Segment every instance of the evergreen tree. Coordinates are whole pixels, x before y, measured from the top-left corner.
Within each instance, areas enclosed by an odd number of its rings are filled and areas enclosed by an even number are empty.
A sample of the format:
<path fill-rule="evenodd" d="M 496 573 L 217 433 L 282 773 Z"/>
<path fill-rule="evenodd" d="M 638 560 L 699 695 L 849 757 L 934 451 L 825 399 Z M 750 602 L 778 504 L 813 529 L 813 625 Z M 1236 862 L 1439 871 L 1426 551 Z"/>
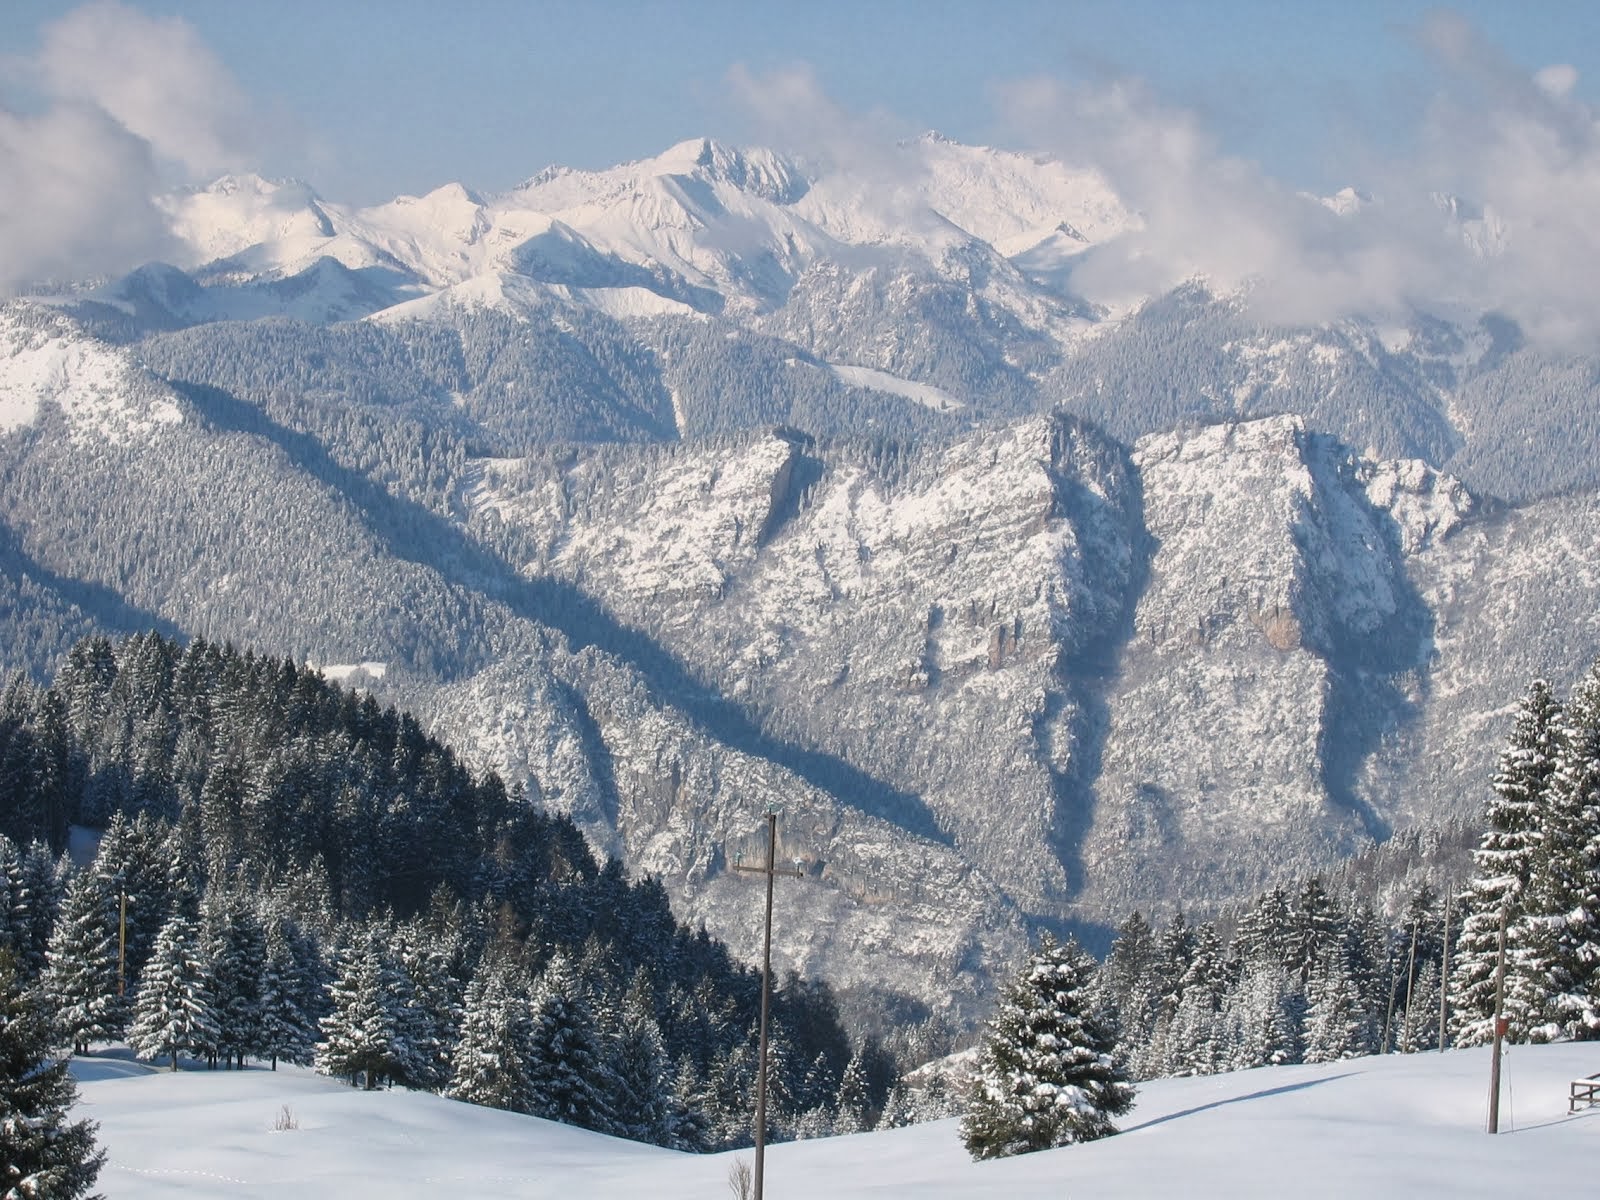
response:
<path fill-rule="evenodd" d="M 653 1016 L 648 977 L 641 971 L 629 987 L 612 1041 L 611 1067 L 608 1075 L 614 1086 L 607 1102 L 614 1119 L 614 1130 L 619 1136 L 666 1146 L 671 1124 L 671 1082 L 659 1028 Z"/>
<path fill-rule="evenodd" d="M 263 1055 L 263 977 L 267 956 L 266 936 L 255 911 L 242 895 L 213 893 L 205 907 L 202 939 L 218 1033 L 216 1048 L 226 1064 L 242 1066 L 247 1055 Z"/>
<path fill-rule="evenodd" d="M 864 1132 L 870 1128 L 866 1077 L 861 1058 L 857 1055 L 851 1058 L 842 1076 L 833 1106 L 834 1112 L 833 1132 L 840 1135 Z"/>
<path fill-rule="evenodd" d="M 50 1024 L 25 994 L 10 952 L 0 951 L 0 1195 L 35 1200 L 77 1200 L 93 1186 L 105 1158 L 95 1145 L 95 1124 L 89 1120 L 68 1120 L 77 1092 L 65 1060 L 52 1060 Z"/>
<path fill-rule="evenodd" d="M 1242 964 L 1253 961 L 1288 964 L 1295 955 L 1295 922 L 1286 893 L 1279 887 L 1260 896 L 1253 907 L 1240 921 L 1232 943 L 1232 957 L 1238 966 L 1234 975 L 1242 974 Z"/>
<path fill-rule="evenodd" d="M 41 988 L 63 1039 L 72 1045 L 76 1053 L 87 1053 L 89 1042 L 120 1036 L 125 1022 L 125 1006 L 118 994 L 117 914 L 99 881 L 89 873 L 80 873 L 69 886 L 59 922 L 51 939 Z"/>
<path fill-rule="evenodd" d="M 525 980 L 519 971 L 500 961 L 485 961 L 467 988 L 461 1034 L 452 1058 L 452 1076 L 445 1094 L 469 1103 L 524 1113 L 531 1111 L 533 1092 L 531 1069 L 533 1024 Z"/>
<path fill-rule="evenodd" d="M 10 838 L 0 833 L 0 954 L 9 954 L 14 966 L 20 961 L 24 944 L 28 941 L 30 924 L 29 918 L 30 902 L 23 874 L 23 856 Z"/>
<path fill-rule="evenodd" d="M 1523 912 L 1542 838 L 1543 810 L 1561 751 L 1563 718 L 1561 707 L 1543 680 L 1534 680 L 1519 708 L 1510 739 L 1499 760 L 1486 815 L 1486 827 L 1474 856 L 1475 877 L 1461 898 L 1462 924 L 1452 968 L 1452 1030 L 1454 1043 L 1465 1046 L 1483 1044 L 1492 1037 L 1498 933 L 1503 913 L 1510 929 Z"/>
<path fill-rule="evenodd" d="M 285 918 L 271 919 L 265 931 L 266 954 L 260 978 L 260 1028 L 259 1053 L 268 1057 L 275 1071 L 279 1059 L 300 1065 L 311 1062 L 315 1023 L 305 1007 L 305 997 L 314 986 L 294 951 L 293 934 Z"/>
<path fill-rule="evenodd" d="M 118 909 L 118 920 L 126 918 L 126 977 L 130 980 L 138 976 L 168 915 L 169 883 L 166 836 L 163 827 L 143 812 L 132 822 L 118 812 L 102 835 L 90 873 L 99 881 L 100 890 Z"/>
<path fill-rule="evenodd" d="M 1409 993 L 1400 1028 L 1397 1047 L 1401 1053 L 1412 1053 L 1437 1048 L 1439 1008 L 1439 964 L 1429 959 L 1421 965 Z"/>
<path fill-rule="evenodd" d="M 1370 1053 L 1376 1040 L 1370 1014 L 1363 1004 L 1358 989 L 1345 964 L 1344 956 L 1335 949 L 1328 949 L 1307 981 L 1304 1061 L 1314 1063 L 1337 1061 Z"/>
<path fill-rule="evenodd" d="M 49 944 L 58 922 L 66 891 L 69 870 L 65 856 L 57 858 L 46 843 L 37 840 L 29 846 L 20 862 L 20 877 L 26 901 L 25 913 L 17 929 L 17 966 L 21 977 L 28 982 L 37 979 L 45 969 Z"/>
<path fill-rule="evenodd" d="M 208 983 L 209 969 L 202 956 L 200 932 L 195 921 L 181 913 L 170 918 L 157 937 L 155 947 L 140 979 L 129 1042 L 140 1058 L 153 1059 L 168 1057 L 173 1071 L 178 1069 L 180 1053 L 214 1055 L 220 1032 Z"/>
<path fill-rule="evenodd" d="M 582 997 L 575 972 L 566 956 L 558 952 L 548 963 L 539 982 L 533 1025 L 530 1065 L 533 1114 L 603 1132 L 614 1119 L 606 1104 L 606 1093 L 616 1087 L 608 1078 L 594 1019 Z"/>
<path fill-rule="evenodd" d="M 1094 1008 L 1089 991 L 1096 965 L 1073 941 L 1059 946 L 1047 937 L 1022 972 L 1006 988 L 979 1052 L 977 1070 L 960 1129 L 966 1146 L 975 1159 L 999 1157 L 1099 1138 L 1116 1132 L 1111 1118 L 1129 1110 L 1135 1095 L 1113 1026 Z"/>
<path fill-rule="evenodd" d="M 701 1074 L 690 1056 L 684 1055 L 678 1060 L 673 1072 L 666 1135 L 662 1143 L 672 1149 L 688 1152 L 702 1152 L 711 1148 L 711 1133 L 706 1112 L 707 1094 Z"/>
<path fill-rule="evenodd" d="M 1301 997 L 1289 972 L 1281 964 L 1257 961 L 1248 964 L 1229 1005 L 1229 1020 L 1235 1031 L 1230 1038 L 1234 1047 L 1233 1070 L 1299 1061 L 1299 1008 Z"/>
<path fill-rule="evenodd" d="M 1328 894 L 1320 879 L 1312 878 L 1304 882 L 1295 898 L 1289 938 L 1289 957 L 1285 963 L 1298 985 L 1302 988 L 1326 952 L 1342 945 L 1346 919 Z"/>
<path fill-rule="evenodd" d="M 1155 1037 L 1159 1011 L 1158 949 L 1154 932 L 1140 912 L 1135 911 L 1119 928 L 1103 968 L 1097 975 L 1095 985 L 1098 1002 L 1112 1014 L 1122 1032 L 1123 1044 L 1136 1075 L 1140 1077 L 1152 1077 L 1160 1073 L 1159 1069 L 1147 1072 L 1150 1044 Z"/>
<path fill-rule="evenodd" d="M 1531 1017 L 1524 1028 L 1537 1040 L 1600 1038 L 1600 664 L 1598 660 L 1574 691 L 1567 706 L 1555 766 L 1546 789 L 1527 894 L 1508 939 L 1508 962 L 1515 962 L 1518 974 L 1534 981 L 1533 991 L 1544 995 L 1543 1011 Z"/>
<path fill-rule="evenodd" d="M 353 1087 L 363 1080 L 368 1091 L 401 1076 L 410 1051 L 403 1041 L 403 1018 L 400 1008 L 405 985 L 384 950 L 380 928 L 374 927 L 361 948 L 347 953 L 337 978 L 329 987 L 333 1010 L 319 1022 L 323 1037 L 315 1049 L 315 1067 L 321 1073 L 349 1078 Z"/>

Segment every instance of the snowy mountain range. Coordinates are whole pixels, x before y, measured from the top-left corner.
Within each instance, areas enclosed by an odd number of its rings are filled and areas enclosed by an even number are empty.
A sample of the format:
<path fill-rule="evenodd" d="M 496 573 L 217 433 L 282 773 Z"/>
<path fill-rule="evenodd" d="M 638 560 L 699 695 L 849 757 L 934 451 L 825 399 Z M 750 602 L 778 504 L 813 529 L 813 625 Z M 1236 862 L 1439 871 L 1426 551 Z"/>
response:
<path fill-rule="evenodd" d="M 190 258 L 0 307 L 0 591 L 5 666 L 43 673 L 87 629 L 164 629 L 297 654 L 427 714 L 438 732 L 576 818 L 595 843 L 664 878 L 679 912 L 753 951 L 758 909 L 730 867 L 770 801 L 783 804 L 785 847 L 810 878 L 786 888 L 782 959 L 861 996 L 883 990 L 970 1012 L 1036 924 L 1112 922 L 1133 905 L 1210 904 L 1319 865 L 1407 826 L 1474 814 L 1515 698 L 1535 672 L 1566 687 L 1600 646 L 1589 586 L 1600 574 L 1592 362 L 1529 345 L 1503 317 L 1417 312 L 1300 328 L 1264 324 L 1244 293 L 1214 294 L 1202 280 L 1113 309 L 1076 293 L 1074 272 L 1139 224 L 1100 177 L 1055 162 L 928 137 L 902 146 L 894 163 L 856 172 L 698 140 L 604 172 L 551 169 L 496 197 L 454 185 L 366 210 L 336 205 L 303 185 L 236 176 L 165 201 Z"/>

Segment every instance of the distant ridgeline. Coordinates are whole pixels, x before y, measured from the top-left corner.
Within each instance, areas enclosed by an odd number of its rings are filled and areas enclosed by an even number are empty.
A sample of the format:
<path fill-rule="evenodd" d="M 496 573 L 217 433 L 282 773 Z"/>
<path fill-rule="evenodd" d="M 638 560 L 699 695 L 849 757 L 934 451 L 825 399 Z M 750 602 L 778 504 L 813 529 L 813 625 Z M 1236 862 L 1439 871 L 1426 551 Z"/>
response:
<path fill-rule="evenodd" d="M 50 688 L 14 678 L 0 702 L 0 948 L 11 952 L 59 1025 L 62 1045 L 126 1037 L 146 1058 L 307 1062 L 370 1087 L 389 1081 L 680 1148 L 702 1150 L 741 1145 L 748 1135 L 760 976 L 732 960 L 722 943 L 678 924 L 657 880 L 630 881 L 617 859 L 599 865 L 574 824 L 535 808 L 492 774 L 475 777 L 412 719 L 289 661 L 196 641 L 185 647 L 152 632 L 114 644 L 101 636 L 78 642 Z M 791 976 L 775 991 L 775 1105 L 779 1135 L 860 1127 L 893 1082 L 893 1060 L 872 1041 L 853 1052 L 827 986 Z M 73 824 L 103 830 L 93 864 L 76 870 L 63 853 Z M 118 897 L 127 898 L 126 1000 L 118 1000 Z"/>

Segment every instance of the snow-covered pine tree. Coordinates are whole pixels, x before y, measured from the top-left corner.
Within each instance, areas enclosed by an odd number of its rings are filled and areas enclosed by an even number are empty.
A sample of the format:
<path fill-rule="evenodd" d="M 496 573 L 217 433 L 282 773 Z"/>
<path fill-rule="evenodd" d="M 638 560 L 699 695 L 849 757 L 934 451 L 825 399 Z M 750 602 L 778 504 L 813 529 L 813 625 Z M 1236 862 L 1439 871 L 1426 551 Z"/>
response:
<path fill-rule="evenodd" d="M 315 1022 L 305 1010 L 303 999 L 309 989 L 303 966 L 296 958 L 287 919 L 277 914 L 270 914 L 265 929 L 266 954 L 261 975 L 261 1017 L 259 1053 L 268 1058 L 274 1071 L 279 1060 L 299 1064 L 310 1063 L 312 1056 Z"/>
<path fill-rule="evenodd" d="M 605 1077 L 607 1070 L 594 1023 L 569 959 L 558 951 L 547 965 L 538 983 L 530 1061 L 533 1114 L 603 1132 L 614 1119 L 606 1104 L 606 1093 L 615 1086 Z"/>
<path fill-rule="evenodd" d="M 1300 1019 L 1303 1000 L 1293 976 L 1279 963 L 1258 961 L 1247 962 L 1238 986 L 1230 998 L 1228 1017 L 1234 1056 L 1230 1068 L 1239 1069 L 1299 1062 Z"/>
<path fill-rule="evenodd" d="M 29 926 L 29 901 L 23 875 L 22 854 L 10 838 L 0 833 L 0 953 L 11 955 L 14 966 L 20 959 L 21 948 L 27 939 Z"/>
<path fill-rule="evenodd" d="M 102 835 L 90 873 L 99 880 L 102 893 L 116 903 L 119 896 L 126 896 L 126 974 L 130 981 L 139 975 L 168 916 L 168 849 L 162 828 L 148 813 L 140 813 L 133 821 L 118 812 Z"/>
<path fill-rule="evenodd" d="M 713 1148 L 726 1149 L 751 1145 L 753 1138 L 753 1099 L 755 1092 L 757 1048 L 749 1042 L 739 1041 L 725 1047 L 710 1063 L 705 1084 L 706 1096 L 705 1108 L 709 1141 Z"/>
<path fill-rule="evenodd" d="M 1535 996 L 1542 992 L 1543 1011 L 1529 1014 L 1525 1028 L 1535 1041 L 1600 1038 L 1600 664 L 1598 660 L 1575 688 L 1566 707 L 1555 767 L 1546 789 L 1531 875 L 1514 936 L 1508 933 L 1508 961 L 1515 962 L 1518 976 L 1533 981 Z"/>
<path fill-rule="evenodd" d="M 444 948 L 417 922 L 398 927 L 392 939 L 401 1039 L 406 1051 L 395 1078 L 409 1087 L 436 1089 L 446 1085 L 452 1073 L 451 1049 L 458 1037 L 465 991 L 452 974 Z"/>
<path fill-rule="evenodd" d="M 711 1132 L 707 1114 L 707 1095 L 704 1081 L 692 1058 L 685 1053 L 674 1067 L 668 1118 L 667 1132 L 664 1144 L 670 1148 L 688 1152 L 701 1152 L 712 1148 Z"/>
<path fill-rule="evenodd" d="M 649 977 L 641 968 L 630 985 L 617 1018 L 618 1025 L 611 1039 L 611 1065 L 608 1075 L 613 1085 L 608 1101 L 617 1135 L 654 1144 L 667 1145 L 671 1112 L 671 1082 L 659 1027 L 654 1017 Z"/>
<path fill-rule="evenodd" d="M 1328 894 L 1321 880 L 1314 877 L 1304 882 L 1295 897 L 1292 911 L 1288 950 L 1290 957 L 1285 963 L 1298 986 L 1302 987 L 1327 951 L 1342 944 L 1347 919 Z"/>
<path fill-rule="evenodd" d="M 1135 1096 L 1114 1028 L 1092 1002 L 1089 990 L 1097 965 L 1072 940 L 1059 945 L 1047 937 L 1019 975 L 1008 984 L 983 1040 L 961 1130 L 965 1146 L 975 1159 L 995 1158 L 1090 1140 L 1116 1133 L 1112 1118 L 1128 1111 Z"/>
<path fill-rule="evenodd" d="M 1224 1069 L 1228 1054 L 1227 1040 L 1221 1016 L 1227 991 L 1227 974 L 1222 946 L 1215 926 L 1210 922 L 1203 922 L 1192 930 L 1192 955 L 1188 969 L 1179 984 L 1179 1003 L 1170 1023 L 1165 1041 L 1166 1060 L 1161 1074 L 1180 1076 L 1207 1074 Z"/>
<path fill-rule="evenodd" d="M 1095 984 L 1099 1002 L 1115 1015 L 1122 1033 L 1123 1044 L 1131 1059 L 1136 1063 L 1153 1035 L 1159 1007 L 1158 954 L 1155 934 L 1141 912 L 1135 911 L 1118 929 L 1112 946 Z"/>
<path fill-rule="evenodd" d="M 1459 1046 L 1485 1044 L 1492 1036 L 1498 932 L 1502 912 L 1507 913 L 1508 929 L 1523 910 L 1542 836 L 1543 810 L 1564 739 L 1562 709 L 1544 680 L 1534 680 L 1520 704 L 1510 738 L 1500 758 L 1486 812 L 1485 830 L 1473 855 L 1475 876 L 1460 898 L 1462 921 L 1451 972 L 1452 1039 Z"/>
<path fill-rule="evenodd" d="M 118 995 L 117 915 L 99 880 L 83 871 L 72 879 L 46 957 L 47 963 L 41 985 L 47 1008 L 53 1015 L 62 1038 L 78 1053 L 87 1053 L 89 1042 L 119 1036 L 124 1029 L 126 1009 Z"/>
<path fill-rule="evenodd" d="M 225 1064 L 243 1066 L 247 1055 L 263 1056 L 263 976 L 267 954 L 266 935 L 252 905 L 238 892 L 220 892 L 214 889 L 204 905 L 202 942 L 208 967 L 213 1007 L 218 1026 L 217 1050 Z"/>
<path fill-rule="evenodd" d="M 0 950 L 0 1196 L 45 1200 L 77 1200 L 93 1186 L 105 1157 L 95 1146 L 95 1124 L 88 1120 L 68 1120 L 77 1092 L 65 1060 L 52 1059 L 50 1025 L 24 991 L 12 954 Z"/>
<path fill-rule="evenodd" d="M 387 958 L 377 926 L 362 946 L 349 951 L 335 981 L 329 987 L 333 1010 L 319 1022 L 323 1037 L 316 1047 L 314 1062 L 319 1073 L 349 1078 L 353 1087 L 363 1080 L 368 1091 L 401 1074 L 408 1052 L 402 1037 L 403 1022 L 397 998 L 405 991 L 401 976 Z"/>
<path fill-rule="evenodd" d="M 209 987 L 209 969 L 201 953 L 201 933 L 195 921 L 179 912 L 162 927 L 139 983 L 129 1041 L 138 1056 L 148 1060 L 168 1058 L 173 1071 L 177 1071 L 181 1053 L 196 1055 L 215 1053 L 220 1032 Z"/>
<path fill-rule="evenodd" d="M 1408 996 L 1397 1039 L 1397 1049 L 1402 1053 L 1413 1053 L 1437 1048 L 1439 1009 L 1439 962 L 1430 959 L 1419 966 Z"/>
<path fill-rule="evenodd" d="M 1304 1061 L 1312 1063 L 1333 1062 L 1370 1053 L 1376 1040 L 1370 1015 L 1362 1002 L 1358 988 L 1346 965 L 1344 955 L 1337 947 L 1326 950 L 1307 982 L 1306 997 L 1308 1006 L 1305 1020 Z"/>
<path fill-rule="evenodd" d="M 17 968 L 24 981 L 35 981 L 45 970 L 48 947 L 64 901 L 69 872 L 65 857 L 57 858 L 45 842 L 32 842 L 21 859 L 21 879 L 26 898 L 25 932 L 17 944 Z"/>
<path fill-rule="evenodd" d="M 533 1098 L 530 1072 L 532 1049 L 532 1016 L 525 973 L 500 959 L 486 959 L 468 986 L 460 1038 L 452 1058 L 453 1073 L 445 1094 L 469 1103 L 524 1113 L 530 1112 Z"/>
<path fill-rule="evenodd" d="M 834 1132 L 841 1135 L 863 1132 L 869 1128 L 869 1119 L 866 1075 L 859 1055 L 852 1055 L 841 1078 L 834 1104 Z"/>

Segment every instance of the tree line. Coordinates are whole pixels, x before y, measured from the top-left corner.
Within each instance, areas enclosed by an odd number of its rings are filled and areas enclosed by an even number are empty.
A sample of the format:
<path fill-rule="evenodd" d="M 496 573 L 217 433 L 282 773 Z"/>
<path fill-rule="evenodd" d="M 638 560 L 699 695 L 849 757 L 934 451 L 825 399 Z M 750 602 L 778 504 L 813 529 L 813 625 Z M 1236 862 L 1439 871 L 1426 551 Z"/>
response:
<path fill-rule="evenodd" d="M 106 1039 L 126 1039 L 140 1055 L 170 1066 L 300 1062 L 367 1087 L 398 1083 L 695 1151 L 747 1143 L 760 978 L 705 932 L 678 924 L 658 880 L 632 880 L 617 859 L 598 862 L 570 820 L 544 812 L 492 774 L 473 774 L 408 717 L 286 660 L 145 633 L 114 644 L 98 636 L 78 643 L 50 688 L 16 677 L 0 699 L 0 949 L 13 959 L 21 984 L 52 1017 L 54 1043 L 82 1051 Z M 876 1043 L 852 1044 L 827 985 L 790 975 L 774 988 L 774 1136 L 862 1127 L 884 1106 L 895 1063 Z M 99 830 L 92 862 L 76 869 L 63 854 L 72 829 Z"/>
<path fill-rule="evenodd" d="M 1131 1080 L 1481 1044 L 1491 1039 L 1498 1005 L 1514 1042 L 1600 1039 L 1600 666 L 1598 661 L 1563 705 L 1542 679 L 1530 684 L 1495 772 L 1469 879 L 1459 894 L 1442 893 L 1433 879 L 1412 884 L 1388 912 L 1370 894 L 1385 873 L 1429 857 L 1418 837 L 1360 870 L 1343 869 L 1344 888 L 1331 891 L 1320 877 L 1265 892 L 1250 906 L 1192 925 L 1179 910 L 1157 929 L 1138 911 L 1122 922 L 1105 962 L 1097 965 L 1072 942 L 1061 948 L 1048 939 L 1006 988 L 983 1037 L 963 1098 L 962 1138 L 975 1158 L 996 1157 L 1106 1136 L 1132 1101 Z"/>

